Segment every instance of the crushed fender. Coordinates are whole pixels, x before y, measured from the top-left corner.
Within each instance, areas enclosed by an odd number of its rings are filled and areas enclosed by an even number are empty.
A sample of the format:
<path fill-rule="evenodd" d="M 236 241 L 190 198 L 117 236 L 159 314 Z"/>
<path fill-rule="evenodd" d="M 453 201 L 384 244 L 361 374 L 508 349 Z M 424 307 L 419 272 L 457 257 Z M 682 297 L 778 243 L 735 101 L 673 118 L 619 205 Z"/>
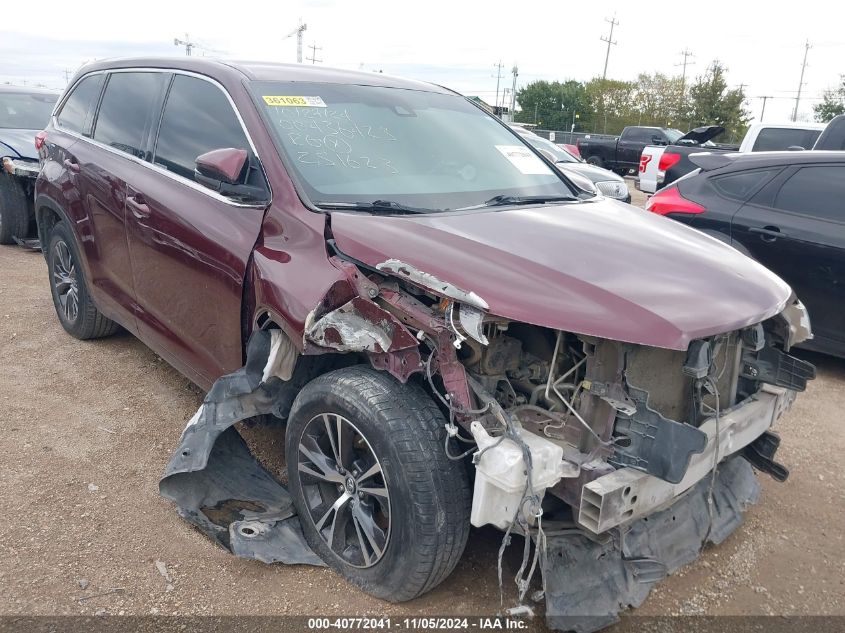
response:
<path fill-rule="evenodd" d="M 278 330 L 256 332 L 250 339 L 245 367 L 216 381 L 197 412 L 189 422 L 159 484 L 160 495 L 178 504 L 180 515 L 237 556 L 273 563 L 324 565 L 306 543 L 289 493 L 256 459 L 233 425 L 248 418 L 268 414 L 285 417 L 292 401 L 301 384 L 294 378 L 288 339 Z"/>
<path fill-rule="evenodd" d="M 758 500 L 760 486 L 749 463 L 743 457 L 735 456 L 719 466 L 713 489 L 712 527 L 710 521 L 707 497 L 712 478 L 706 477 L 668 508 L 632 523 L 621 535 L 600 542 L 570 531 L 545 535 L 546 551 L 541 558 L 547 622 L 551 628 L 587 633 L 609 626 L 619 620 L 618 613 L 629 607 L 640 607 L 656 583 L 698 557 L 705 542 L 720 544 L 741 524 L 743 511 Z"/>

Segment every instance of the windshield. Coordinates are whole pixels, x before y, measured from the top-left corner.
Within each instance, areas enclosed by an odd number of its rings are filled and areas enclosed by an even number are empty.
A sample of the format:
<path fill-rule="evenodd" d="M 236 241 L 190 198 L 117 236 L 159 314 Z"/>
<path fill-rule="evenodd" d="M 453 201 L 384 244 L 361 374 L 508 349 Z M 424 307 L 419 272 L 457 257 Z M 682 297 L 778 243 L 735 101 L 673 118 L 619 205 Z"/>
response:
<path fill-rule="evenodd" d="M 40 130 L 48 124 L 52 110 L 57 99 L 57 95 L 47 94 L 16 92 L 0 92 L 0 128 L 7 129 L 17 129 Z"/>
<path fill-rule="evenodd" d="M 457 95 L 394 88 L 324 83 L 253 82 L 250 89 L 272 127 L 276 142 L 311 201 L 317 206 L 344 203 L 377 203 L 379 208 L 402 205 L 424 212 L 481 205 L 497 196 L 527 198 L 536 196 L 573 198 L 576 194 L 562 175 L 553 170 L 498 120 Z"/>
<path fill-rule="evenodd" d="M 682 137 L 684 136 L 684 133 L 676 129 L 669 128 L 664 130 L 664 132 L 667 137 L 670 144 L 674 144 L 676 142 Z"/>
<path fill-rule="evenodd" d="M 563 149 L 559 147 L 553 142 L 541 137 L 534 137 L 526 136 L 525 140 L 534 147 L 539 150 L 544 150 L 548 152 L 553 156 L 556 163 L 576 163 L 581 161 Z"/>

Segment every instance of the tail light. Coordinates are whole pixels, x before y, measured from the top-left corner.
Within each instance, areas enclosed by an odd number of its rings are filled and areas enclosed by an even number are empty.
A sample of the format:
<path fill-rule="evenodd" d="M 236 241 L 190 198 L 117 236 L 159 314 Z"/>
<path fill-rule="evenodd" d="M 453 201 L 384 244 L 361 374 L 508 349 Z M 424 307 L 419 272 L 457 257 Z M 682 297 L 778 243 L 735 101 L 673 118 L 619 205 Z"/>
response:
<path fill-rule="evenodd" d="M 36 150 L 41 150 L 45 143 L 47 138 L 47 134 L 46 131 L 39 131 L 35 136 L 35 140 L 34 142 Z"/>
<path fill-rule="evenodd" d="M 660 159 L 658 166 L 658 170 L 664 172 L 669 169 L 680 161 L 681 155 L 676 153 L 664 151 Z"/>
<path fill-rule="evenodd" d="M 677 187 L 672 187 L 658 191 L 648 200 L 645 206 L 645 210 L 661 215 L 666 215 L 670 213 L 691 214 L 699 214 L 705 212 L 706 208 L 701 205 L 683 197 Z"/>

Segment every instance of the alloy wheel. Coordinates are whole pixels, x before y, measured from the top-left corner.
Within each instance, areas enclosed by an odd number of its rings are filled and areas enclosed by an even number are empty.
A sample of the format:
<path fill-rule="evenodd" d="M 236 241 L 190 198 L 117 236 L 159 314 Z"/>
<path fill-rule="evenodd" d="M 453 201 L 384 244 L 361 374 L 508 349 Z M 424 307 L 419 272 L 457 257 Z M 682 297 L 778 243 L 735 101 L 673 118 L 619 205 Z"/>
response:
<path fill-rule="evenodd" d="M 312 418 L 305 427 L 299 440 L 297 469 L 304 499 L 317 533 L 336 555 L 353 567 L 366 568 L 373 566 L 383 557 L 389 541 L 391 522 L 389 493 L 381 465 L 368 440 L 356 426 L 343 416 L 333 413 L 321 413 Z"/>
<path fill-rule="evenodd" d="M 76 321 L 78 315 L 79 305 L 78 282 L 76 266 L 68 246 L 62 239 L 55 243 L 52 271 L 53 283 L 63 313 L 68 322 L 72 323 Z"/>

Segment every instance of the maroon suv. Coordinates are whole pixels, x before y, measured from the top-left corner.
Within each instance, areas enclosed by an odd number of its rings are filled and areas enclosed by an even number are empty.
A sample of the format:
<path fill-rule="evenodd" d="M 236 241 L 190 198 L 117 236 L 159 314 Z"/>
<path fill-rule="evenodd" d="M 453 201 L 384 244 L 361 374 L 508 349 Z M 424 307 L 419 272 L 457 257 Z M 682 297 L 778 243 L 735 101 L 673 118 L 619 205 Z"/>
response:
<path fill-rule="evenodd" d="M 589 182 L 569 178 L 497 119 L 446 88 L 374 74 L 272 64 L 239 64 L 193 59 L 95 62 L 80 71 L 57 106 L 42 145 L 35 209 L 58 320 L 80 340 L 105 336 L 123 326 L 203 389 L 217 383 L 187 429 L 164 483 L 214 468 L 213 482 L 184 494 L 183 515 L 237 554 L 269 561 L 324 562 L 377 597 L 408 600 L 439 584 L 454 569 L 473 525 L 491 524 L 536 542 L 549 619 L 590 615 L 582 630 L 607 624 L 624 605 L 639 605 L 659 578 L 695 558 L 704 542 L 726 539 L 759 491 L 751 467 L 783 480 L 789 472 L 774 460 L 779 438 L 769 429 L 813 375 L 813 367 L 786 352 L 811 334 L 805 311 L 785 283 L 754 261 L 707 235 L 597 194 Z M 266 473 L 243 478 L 245 460 L 213 446 L 239 420 L 266 412 L 285 419 L 290 507 L 269 497 L 288 493 Z M 298 533 L 316 558 L 291 554 Z M 531 582 L 521 578 L 520 600 Z"/>

